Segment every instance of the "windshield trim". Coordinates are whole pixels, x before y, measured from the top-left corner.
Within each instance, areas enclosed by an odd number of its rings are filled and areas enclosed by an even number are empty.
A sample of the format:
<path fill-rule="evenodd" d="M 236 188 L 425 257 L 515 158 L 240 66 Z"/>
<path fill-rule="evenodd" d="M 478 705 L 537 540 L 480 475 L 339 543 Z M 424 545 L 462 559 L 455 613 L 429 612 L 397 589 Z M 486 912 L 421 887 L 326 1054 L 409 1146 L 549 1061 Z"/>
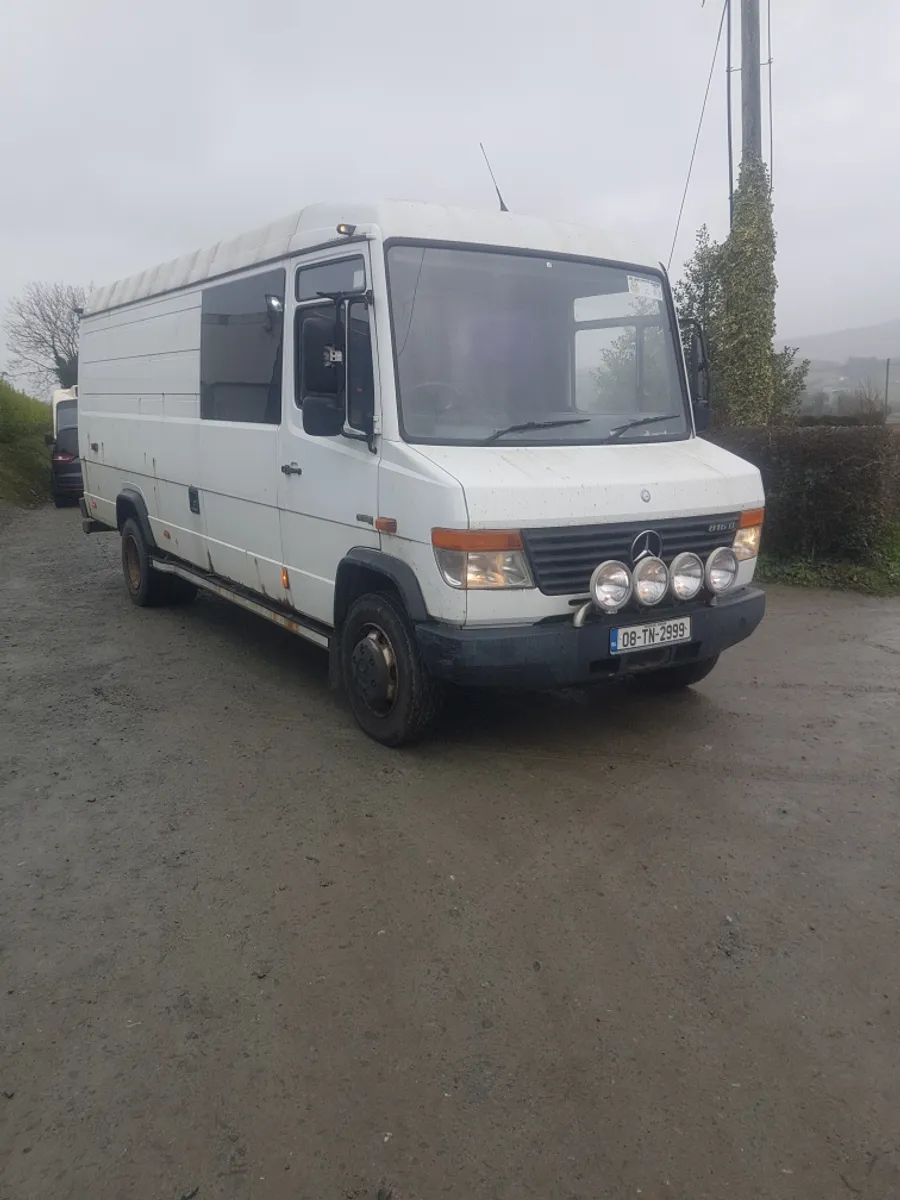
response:
<path fill-rule="evenodd" d="M 389 250 L 396 246 L 411 246 L 426 249 L 445 249 L 503 254 L 613 268 L 653 277 L 659 281 L 663 290 L 665 306 L 669 321 L 686 429 L 673 434 L 642 434 L 635 437 L 620 437 L 611 442 L 599 438 L 591 441 L 574 441 L 567 439 L 504 438 L 501 444 L 505 447 L 559 447 L 582 448 L 609 445 L 628 445 L 640 443 L 687 441 L 696 438 L 692 405 L 689 397 L 679 323 L 669 280 L 661 265 L 654 266 L 623 260 L 618 260 L 514 246 L 435 239 L 396 236 L 385 239 L 382 244 L 396 409 L 400 437 L 405 443 L 413 445 L 478 447 L 489 449 L 495 444 L 485 445 L 483 438 L 456 438 L 449 442 L 446 438 L 418 437 L 410 435 L 404 426 L 389 259 Z"/>

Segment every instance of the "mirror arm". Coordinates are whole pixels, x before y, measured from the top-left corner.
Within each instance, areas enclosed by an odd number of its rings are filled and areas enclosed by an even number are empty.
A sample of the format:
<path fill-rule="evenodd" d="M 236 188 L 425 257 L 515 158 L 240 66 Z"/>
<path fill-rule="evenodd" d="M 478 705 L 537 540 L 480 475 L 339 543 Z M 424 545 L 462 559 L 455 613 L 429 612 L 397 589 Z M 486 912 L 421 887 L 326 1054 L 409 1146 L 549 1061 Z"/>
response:
<path fill-rule="evenodd" d="M 354 440 L 365 443 L 372 454 L 377 453 L 377 449 L 374 431 L 370 433 L 363 432 L 356 430 L 346 424 L 342 431 L 342 435 L 350 440 Z"/>

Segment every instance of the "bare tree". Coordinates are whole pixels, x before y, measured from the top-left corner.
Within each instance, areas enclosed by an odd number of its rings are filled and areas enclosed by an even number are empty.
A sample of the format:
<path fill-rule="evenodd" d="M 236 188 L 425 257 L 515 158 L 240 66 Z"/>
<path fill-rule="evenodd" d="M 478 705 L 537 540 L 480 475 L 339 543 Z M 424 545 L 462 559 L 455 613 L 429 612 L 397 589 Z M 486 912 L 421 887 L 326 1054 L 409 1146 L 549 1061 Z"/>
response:
<path fill-rule="evenodd" d="M 867 375 L 857 386 L 851 396 L 854 410 L 860 417 L 865 424 L 884 424 L 886 420 L 886 413 L 883 392 L 874 385 Z"/>
<path fill-rule="evenodd" d="M 85 298 L 84 288 L 58 283 L 31 282 L 27 285 L 21 295 L 9 303 L 5 324 L 10 367 L 13 374 L 24 378 L 41 391 L 57 385 L 68 389 L 78 382 L 78 326 Z"/>

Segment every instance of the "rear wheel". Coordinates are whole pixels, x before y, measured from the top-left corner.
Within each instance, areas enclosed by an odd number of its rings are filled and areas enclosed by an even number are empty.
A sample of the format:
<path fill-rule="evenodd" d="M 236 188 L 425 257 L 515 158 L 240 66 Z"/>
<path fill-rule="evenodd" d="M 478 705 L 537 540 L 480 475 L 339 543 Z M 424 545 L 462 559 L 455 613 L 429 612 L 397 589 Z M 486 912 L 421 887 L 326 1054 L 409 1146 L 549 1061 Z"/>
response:
<path fill-rule="evenodd" d="M 682 690 L 700 682 L 708 676 L 717 664 L 719 655 L 709 658 L 659 670 L 641 676 L 641 684 L 650 689 L 661 692 Z"/>
<path fill-rule="evenodd" d="M 122 529 L 122 562 L 126 588 L 133 603 L 139 606 L 156 606 L 171 602 L 170 577 L 154 571 L 151 564 L 149 549 L 137 521 L 130 517 L 125 522 Z"/>
<path fill-rule="evenodd" d="M 389 594 L 366 594 L 355 601 L 348 612 L 341 634 L 341 673 L 353 713 L 360 726 L 369 736 L 387 746 L 396 747 L 418 740 L 433 726 L 440 712 L 444 694 L 443 687 L 428 674 L 418 650 L 413 629 L 398 599 Z"/>

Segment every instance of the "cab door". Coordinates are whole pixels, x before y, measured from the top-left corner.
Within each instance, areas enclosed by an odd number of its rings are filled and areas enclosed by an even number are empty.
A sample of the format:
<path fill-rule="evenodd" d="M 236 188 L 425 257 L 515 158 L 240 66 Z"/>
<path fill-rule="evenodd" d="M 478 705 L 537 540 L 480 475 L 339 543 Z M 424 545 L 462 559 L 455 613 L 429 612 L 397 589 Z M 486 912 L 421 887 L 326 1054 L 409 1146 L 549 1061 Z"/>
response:
<path fill-rule="evenodd" d="M 285 339 L 284 414 L 280 433 L 278 494 L 283 561 L 287 574 L 286 599 L 296 610 L 329 626 L 333 623 L 334 587 L 339 563 L 352 547 L 381 547 L 376 527 L 379 455 L 372 450 L 379 409 L 378 378 L 372 310 L 363 295 L 370 286 L 369 247 L 355 245 L 305 256 L 292 264 L 289 284 L 290 316 Z M 334 398 L 343 411 L 343 432 L 314 437 L 303 429 L 303 378 L 303 330 L 306 321 L 326 322 L 336 311 L 334 295 L 356 293 L 354 300 L 342 301 L 342 346 L 327 348 L 342 384 Z"/>

